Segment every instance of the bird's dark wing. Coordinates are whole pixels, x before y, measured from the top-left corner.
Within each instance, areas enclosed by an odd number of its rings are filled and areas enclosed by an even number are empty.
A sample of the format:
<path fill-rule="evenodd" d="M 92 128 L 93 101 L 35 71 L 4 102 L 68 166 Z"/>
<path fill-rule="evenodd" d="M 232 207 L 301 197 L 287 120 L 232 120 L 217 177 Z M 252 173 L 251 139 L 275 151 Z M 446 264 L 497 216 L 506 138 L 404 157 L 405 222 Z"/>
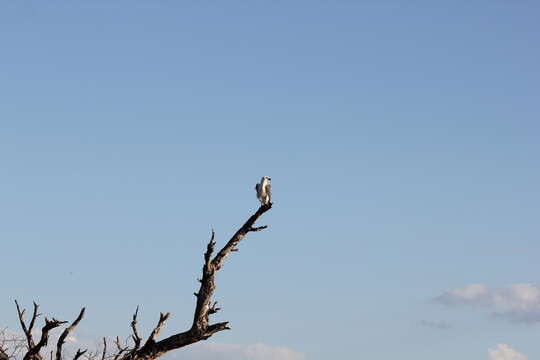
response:
<path fill-rule="evenodd" d="M 265 189 L 268 197 L 269 201 L 271 200 L 271 185 L 269 184 L 267 184 Z"/>
<path fill-rule="evenodd" d="M 256 190 L 258 194 L 259 192 L 259 185 L 258 182 L 255 186 L 255 190 Z"/>

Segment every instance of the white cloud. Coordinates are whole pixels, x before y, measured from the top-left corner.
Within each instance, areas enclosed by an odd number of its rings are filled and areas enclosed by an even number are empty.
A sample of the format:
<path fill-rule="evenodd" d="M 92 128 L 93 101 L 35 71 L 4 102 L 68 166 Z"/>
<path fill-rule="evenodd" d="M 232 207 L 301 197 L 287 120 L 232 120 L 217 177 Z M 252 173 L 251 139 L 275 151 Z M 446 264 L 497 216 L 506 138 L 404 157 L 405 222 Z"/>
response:
<path fill-rule="evenodd" d="M 193 345 L 165 355 L 165 359 L 198 360 L 305 360 L 305 355 L 286 347 L 276 346 L 269 346 L 264 344 L 242 345 L 225 344 L 210 342 L 200 342 Z"/>
<path fill-rule="evenodd" d="M 511 348 L 505 344 L 498 344 L 495 349 L 488 349 L 489 360 L 528 360 L 528 357 Z"/>
<path fill-rule="evenodd" d="M 491 289 L 482 284 L 472 284 L 461 288 L 451 289 L 446 291 L 435 299 L 438 302 L 450 306 L 458 306 L 465 305 L 480 309 L 485 309 L 491 311 L 495 316 L 504 318 L 515 322 L 530 323 L 540 322 L 540 289 L 531 284 L 514 284 L 501 288 Z"/>
<path fill-rule="evenodd" d="M 68 336 L 66 339 L 67 342 L 75 343 L 79 341 L 78 340 L 76 337 L 72 336 Z"/>
<path fill-rule="evenodd" d="M 462 301 L 475 301 L 483 298 L 489 294 L 489 290 L 486 285 L 480 284 L 471 284 L 461 288 L 454 289 L 449 291 L 449 293 L 454 299 L 458 299 Z"/>

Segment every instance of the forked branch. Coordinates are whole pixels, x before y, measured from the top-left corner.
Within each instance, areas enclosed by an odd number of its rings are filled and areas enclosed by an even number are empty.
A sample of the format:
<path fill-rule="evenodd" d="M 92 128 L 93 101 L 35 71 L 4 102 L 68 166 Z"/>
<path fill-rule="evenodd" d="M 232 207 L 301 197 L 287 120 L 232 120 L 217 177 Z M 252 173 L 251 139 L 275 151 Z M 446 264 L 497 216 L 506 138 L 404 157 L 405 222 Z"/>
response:
<path fill-rule="evenodd" d="M 44 360 L 40 353 L 48 344 L 49 336 L 50 331 L 68 322 L 66 321 L 61 321 L 54 318 L 50 320 L 46 317 L 44 318 L 45 324 L 41 330 L 41 336 L 39 342 L 36 344 L 33 338 L 32 331 L 36 320 L 40 315 L 38 312 L 39 305 L 34 302 L 32 316 L 28 326 L 26 324 L 24 319 L 25 309 L 21 309 L 16 299 L 15 302 L 21 327 L 26 337 L 27 349 L 23 356 L 23 360 Z M 69 333 L 77 326 L 84 316 L 85 309 L 83 308 L 72 324 L 63 331 L 58 340 L 55 359 L 58 360 L 62 360 L 62 347 Z M 80 348 L 75 356 L 75 360 L 81 357 L 86 351 L 80 351 Z M 0 354 L 0 360 L 5 360 L 5 351 L 4 354 Z M 51 352 L 51 360 L 52 360 L 52 350 Z"/>
<path fill-rule="evenodd" d="M 33 327 L 35 323 L 36 318 L 42 314 L 38 314 L 38 310 L 39 306 L 33 301 L 33 312 L 28 328 L 26 325 L 24 318 L 24 316 L 26 309 L 21 309 L 16 299 L 15 301 L 16 306 L 21 327 L 24 333 L 27 340 L 28 349 L 32 349 L 35 345 L 32 334 Z"/>
<path fill-rule="evenodd" d="M 65 321 L 61 321 L 54 318 L 50 320 L 45 317 L 45 324 L 42 329 L 40 341 L 33 347 L 28 350 L 23 359 L 26 360 L 41 359 L 40 353 L 41 349 L 47 346 L 49 336 L 49 332 L 53 329 L 58 327 L 67 322 Z"/>
<path fill-rule="evenodd" d="M 216 287 L 215 282 L 216 274 L 221 268 L 226 257 L 232 252 L 238 250 L 237 246 L 249 232 L 260 231 L 267 228 L 267 226 L 254 227 L 255 222 L 265 213 L 272 208 L 272 202 L 262 206 L 243 224 L 223 247 L 213 256 L 216 244 L 214 231 L 213 230 L 204 257 L 204 261 L 199 290 L 195 294 L 197 299 L 192 326 L 189 330 L 176 334 L 157 342 L 155 340 L 170 314 L 160 314 L 160 319 L 143 347 L 135 346 L 132 350 L 124 353 L 121 360 L 152 360 L 168 352 L 208 338 L 218 332 L 230 329 L 227 322 L 209 324 L 209 316 L 220 310 L 217 306 L 217 302 L 212 303 L 212 296 Z M 136 323 L 136 311 L 132 328 L 134 333 L 133 338 L 136 345 L 138 336 L 134 327 Z"/>

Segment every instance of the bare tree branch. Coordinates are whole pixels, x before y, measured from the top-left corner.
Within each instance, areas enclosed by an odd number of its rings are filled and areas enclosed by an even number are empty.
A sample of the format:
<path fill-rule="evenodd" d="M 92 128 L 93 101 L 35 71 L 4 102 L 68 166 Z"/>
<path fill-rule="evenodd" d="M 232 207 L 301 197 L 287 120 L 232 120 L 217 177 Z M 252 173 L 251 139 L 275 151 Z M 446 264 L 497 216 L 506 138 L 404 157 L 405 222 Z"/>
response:
<path fill-rule="evenodd" d="M 131 325 L 133 333 L 132 338 L 134 342 L 134 346 L 133 350 L 137 350 L 139 348 L 141 341 L 142 340 L 138 334 L 136 326 L 137 324 L 137 318 L 139 307 L 138 305 L 132 319 Z M 104 347 L 106 347 L 106 345 L 104 342 Z M 104 340 L 105 342 L 105 337 Z"/>
<path fill-rule="evenodd" d="M 248 232 L 254 231 L 258 231 L 266 228 L 268 226 L 263 226 L 259 228 L 253 228 L 254 223 L 256 222 L 258 218 L 266 212 L 271 209 L 273 203 L 268 203 L 268 204 L 260 206 L 256 213 L 250 217 L 242 227 L 238 230 L 224 247 L 220 251 L 215 257 L 212 261 L 212 263 L 217 269 L 221 268 L 223 261 L 233 248 L 246 236 Z"/>
<path fill-rule="evenodd" d="M 143 349 L 147 349 L 151 347 L 155 344 L 155 339 L 158 335 L 164 325 L 166 321 L 169 317 L 171 313 L 165 313 L 167 314 L 160 313 L 160 317 L 158 323 L 154 329 L 152 331 L 143 348 Z"/>
<path fill-rule="evenodd" d="M 77 326 L 84 316 L 85 308 L 83 307 L 80 312 L 79 314 L 72 324 L 63 331 L 59 338 L 57 342 L 56 359 L 57 360 L 61 360 L 62 358 L 62 347 L 65 342 L 65 340 L 71 331 Z"/>
<path fill-rule="evenodd" d="M 107 338 L 103 337 L 103 350 L 101 358 L 101 360 L 105 360 L 107 348 L 107 344 L 106 339 Z"/>
<path fill-rule="evenodd" d="M 158 324 L 143 347 L 138 350 L 132 350 L 123 356 L 121 360 L 150 360 L 155 359 L 160 356 L 169 351 L 180 348 L 199 341 L 207 339 L 218 332 L 230 329 L 227 322 L 222 322 L 213 324 L 209 324 L 209 316 L 220 309 L 216 307 L 217 303 L 212 303 L 211 298 L 216 287 L 215 282 L 215 277 L 217 273 L 221 268 L 226 257 L 232 252 L 237 250 L 237 246 L 248 233 L 263 230 L 267 226 L 254 227 L 255 222 L 265 213 L 273 207 L 271 202 L 260 207 L 240 228 L 217 254 L 212 258 L 216 244 L 214 231 L 213 231 L 204 256 L 204 262 L 199 290 L 195 294 L 197 299 L 192 326 L 189 330 L 176 334 L 157 342 L 154 341 L 164 323 L 169 316 L 169 312 L 165 315 L 161 314 Z"/>
<path fill-rule="evenodd" d="M 33 305 L 33 312 L 32 316 L 31 321 L 28 328 L 28 331 L 31 335 L 35 322 L 36 318 L 42 314 L 38 314 L 38 310 L 39 306 L 34 300 Z"/>
<path fill-rule="evenodd" d="M 30 360 L 37 359 L 41 360 L 41 356 L 39 354 L 42 348 L 46 346 L 48 342 L 49 332 L 53 329 L 67 322 L 65 321 L 60 321 L 56 319 L 48 320 L 45 316 L 45 325 L 42 329 L 41 338 L 39 342 L 33 347 L 28 350 L 23 359 L 24 360 Z"/>
<path fill-rule="evenodd" d="M 81 349 L 78 349 L 75 356 L 74 356 L 73 360 L 77 360 L 83 355 L 87 352 L 87 350 L 81 351 Z"/>
<path fill-rule="evenodd" d="M 114 360 L 117 360 L 124 352 L 128 350 L 128 347 L 122 347 L 120 343 L 119 337 L 117 336 L 115 340 L 115 344 L 117 347 L 117 353 L 113 356 Z"/>
<path fill-rule="evenodd" d="M 29 349 L 34 348 L 35 346 L 31 331 L 35 323 L 35 320 L 40 314 L 37 313 L 39 307 L 34 301 L 34 309 L 32 317 L 30 322 L 30 326 L 27 328 L 26 324 L 24 320 L 24 314 L 27 309 L 21 309 L 16 299 L 15 302 L 16 306 L 21 327 L 25 335 L 27 340 L 27 344 Z"/>

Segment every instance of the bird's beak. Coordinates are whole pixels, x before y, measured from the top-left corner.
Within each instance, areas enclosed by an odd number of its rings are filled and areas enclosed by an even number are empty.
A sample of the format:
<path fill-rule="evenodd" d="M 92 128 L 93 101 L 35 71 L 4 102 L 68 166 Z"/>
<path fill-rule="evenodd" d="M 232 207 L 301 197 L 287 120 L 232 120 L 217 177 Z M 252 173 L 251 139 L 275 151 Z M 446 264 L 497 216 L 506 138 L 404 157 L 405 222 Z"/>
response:
<path fill-rule="evenodd" d="M 271 181 L 271 178 L 269 178 L 267 179 Z"/>

